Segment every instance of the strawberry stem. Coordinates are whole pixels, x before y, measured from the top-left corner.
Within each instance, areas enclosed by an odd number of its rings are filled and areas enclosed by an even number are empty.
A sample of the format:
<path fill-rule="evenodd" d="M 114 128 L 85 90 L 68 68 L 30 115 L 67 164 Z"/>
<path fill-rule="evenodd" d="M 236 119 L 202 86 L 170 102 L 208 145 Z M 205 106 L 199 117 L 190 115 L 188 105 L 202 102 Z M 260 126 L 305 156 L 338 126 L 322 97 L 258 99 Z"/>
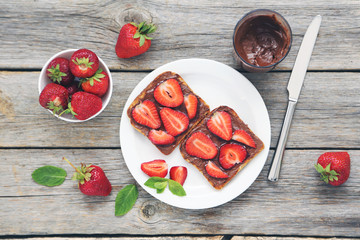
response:
<path fill-rule="evenodd" d="M 70 164 L 75 170 L 77 172 L 83 176 L 85 179 L 85 175 L 77 168 L 67 159 L 64 157 L 63 156 L 63 160 L 64 160 Z"/>

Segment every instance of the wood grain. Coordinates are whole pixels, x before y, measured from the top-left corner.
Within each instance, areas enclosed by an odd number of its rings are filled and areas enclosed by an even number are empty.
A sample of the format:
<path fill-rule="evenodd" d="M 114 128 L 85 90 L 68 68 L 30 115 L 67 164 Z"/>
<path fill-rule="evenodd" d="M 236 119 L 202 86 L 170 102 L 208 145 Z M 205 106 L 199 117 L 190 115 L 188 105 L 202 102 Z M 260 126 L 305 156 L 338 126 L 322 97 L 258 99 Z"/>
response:
<path fill-rule="evenodd" d="M 54 117 L 39 105 L 37 85 L 39 72 L 2 72 L 0 74 L 0 103 L 0 147 L 119 147 L 119 127 L 123 108 L 129 95 L 136 85 L 148 73 L 113 73 L 114 87 L 112 98 L 104 112 L 94 119 L 83 123 L 68 123 Z M 358 119 L 360 105 L 358 77 L 358 73 L 308 73 L 302 91 L 294 116 L 287 147 L 292 148 L 358 148 L 360 143 L 360 123 Z M 272 132 L 271 146 L 275 148 L 285 112 L 287 101 L 286 87 L 290 73 L 269 73 L 265 74 L 244 74 L 257 88 L 265 101 L 270 117 Z"/>
<path fill-rule="evenodd" d="M 114 217 L 114 202 L 117 192 L 126 184 L 135 183 L 125 164 L 119 149 L 74 149 L 70 150 L 52 149 L 2 149 L 0 153 L 1 157 L 0 166 L 2 173 L 0 177 L 0 219 L 7 219 L 0 224 L 0 235 L 37 235 L 58 234 L 109 234 L 162 235 L 185 234 L 243 235 L 326 236 L 330 237 L 337 236 L 360 237 L 360 161 L 360 150 L 348 151 L 352 160 L 350 179 L 341 187 L 334 187 L 321 182 L 313 166 L 318 156 L 326 150 L 286 150 L 280 180 L 276 183 L 268 182 L 266 178 L 269 167 L 269 159 L 260 175 L 247 191 L 233 200 L 221 206 L 204 210 L 189 210 L 172 207 L 155 199 L 138 185 L 139 197 L 133 209 L 123 217 Z M 60 159 L 65 156 L 76 164 L 85 161 L 101 165 L 113 186 L 113 192 L 107 197 L 91 197 L 80 194 L 75 183 L 70 180 L 72 168 Z M 69 174 L 61 186 L 51 188 L 38 185 L 30 179 L 33 170 L 47 164 L 63 167 Z M 185 183 L 185 188 L 192 183 Z M 270 159 L 273 153 L 271 150 Z"/>
<path fill-rule="evenodd" d="M 235 62 L 232 57 L 232 40 L 233 30 L 238 20 L 249 11 L 260 8 L 271 9 L 278 11 L 288 20 L 293 32 L 293 42 L 290 54 L 283 63 L 276 69 L 287 70 L 291 69 L 303 36 L 313 17 L 320 14 L 324 17 L 319 35 L 312 57 L 309 68 L 315 70 L 360 69 L 360 63 L 357 59 L 360 48 L 358 41 L 360 25 L 360 7 L 357 0 L 345 0 L 337 2 L 325 0 L 295 2 L 291 0 L 280 1 L 238 1 L 174 0 L 132 1 L 128 0 L 120 1 L 98 1 L 94 0 L 78 1 L 52 1 L 45 4 L 41 1 L 16 0 L 16 1 L 0 1 L 0 34 L 1 38 L 0 51 L 3 55 L 0 59 L 0 69 L 17 69 L 21 68 L 38 69 L 54 54 L 65 49 L 76 48 L 88 48 L 94 51 L 113 69 L 131 70 L 152 69 L 171 61 L 179 59 L 196 57 L 212 59 L 236 67 Z M 118 59 L 114 50 L 120 28 L 127 22 L 144 20 L 152 21 L 158 25 L 158 30 L 153 36 L 154 40 L 149 51 L 141 56 L 129 59 Z"/>

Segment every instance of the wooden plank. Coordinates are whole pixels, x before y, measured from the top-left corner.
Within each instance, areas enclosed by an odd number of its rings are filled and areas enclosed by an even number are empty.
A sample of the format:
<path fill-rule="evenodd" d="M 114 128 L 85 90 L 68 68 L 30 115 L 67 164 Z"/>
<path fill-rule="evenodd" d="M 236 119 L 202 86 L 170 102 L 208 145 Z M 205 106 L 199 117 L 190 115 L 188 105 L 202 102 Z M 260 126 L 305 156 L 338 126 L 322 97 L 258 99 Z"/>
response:
<path fill-rule="evenodd" d="M 307 237 L 262 237 L 244 236 L 235 236 L 230 239 L 232 240 L 317 240 L 321 238 Z M 322 238 L 320 239 L 327 240 L 348 240 L 358 239 L 356 238 L 341 238 L 336 237 L 338 238 Z"/>
<path fill-rule="evenodd" d="M 0 125 L 0 147 L 119 147 L 119 127 L 122 111 L 128 97 L 135 86 L 148 73 L 113 73 L 114 83 L 114 89 L 111 101 L 103 113 L 94 119 L 83 123 L 68 123 L 55 118 L 39 105 L 37 85 L 39 72 L 4 72 L 0 73 Z M 360 141 L 358 137 L 360 126 L 358 119 L 360 102 L 359 94 L 358 73 L 317 73 L 309 72 L 307 76 L 294 117 L 287 147 L 312 148 L 358 148 Z M 269 112 L 272 131 L 272 147 L 275 147 L 285 113 L 287 101 L 286 87 L 290 73 L 269 73 L 267 74 L 249 74 L 245 75 L 258 89 L 264 100 Z"/>
<path fill-rule="evenodd" d="M 215 1 L 169 0 L 165 2 L 161 0 L 149 1 L 97 1 L 93 0 L 79 1 L 53 1 L 46 3 L 35 1 L 19 0 L 15 1 L 1 1 L 0 6 L 1 41 L 0 50 L 2 57 L 0 61 L 0 69 L 12 68 L 16 69 L 23 68 L 39 69 L 54 53 L 71 48 L 88 48 L 94 51 L 113 69 L 126 69 L 130 70 L 153 69 L 168 62 L 179 59 L 196 57 L 213 59 L 236 67 L 232 54 L 232 37 L 234 27 L 239 19 L 246 13 L 259 7 L 276 10 L 286 18 L 292 27 L 293 35 L 293 46 L 289 56 L 278 68 L 284 70 L 291 69 L 303 36 L 309 24 L 314 16 L 319 14 L 323 15 L 323 21 L 309 68 L 318 70 L 331 69 L 360 69 L 360 62 L 356 61 L 360 47 L 358 43 L 360 15 L 360 7 L 357 0 L 345 0 L 338 2 L 304 0 L 296 3 L 290 0 L 280 1 Z M 120 28 L 128 21 L 151 20 L 158 25 L 158 31 L 153 35 L 155 39 L 149 51 L 144 55 L 130 59 L 118 59 L 114 50 Z"/>
<path fill-rule="evenodd" d="M 318 156 L 327 150 L 286 150 L 280 180 L 275 183 L 266 180 L 272 151 L 262 173 L 249 189 L 233 200 L 221 206 L 204 210 L 189 210 L 172 207 L 157 200 L 139 186 L 139 198 L 131 211 L 123 217 L 114 217 L 114 201 L 117 193 L 124 185 L 135 182 L 124 163 L 120 150 L 86 149 L 61 150 L 57 149 L 42 150 L 36 149 L 2 149 L 0 153 L 2 160 L 0 164 L 2 171 L 0 178 L 0 220 L 0 235 L 92 234 L 176 235 L 180 234 L 212 235 L 250 235 L 317 236 L 332 237 L 337 236 L 360 237 L 360 175 L 359 150 L 349 151 L 352 161 L 350 179 L 341 187 L 334 187 L 321 182 L 313 166 Z M 81 194 L 74 182 L 70 181 L 71 167 L 60 160 L 62 156 L 66 156 L 75 163 L 86 161 L 101 165 L 113 186 L 113 192 L 107 197 L 90 197 Z M 31 173 L 34 169 L 47 164 L 59 166 L 67 170 L 69 175 L 63 185 L 51 188 L 38 185 L 31 180 Z"/>

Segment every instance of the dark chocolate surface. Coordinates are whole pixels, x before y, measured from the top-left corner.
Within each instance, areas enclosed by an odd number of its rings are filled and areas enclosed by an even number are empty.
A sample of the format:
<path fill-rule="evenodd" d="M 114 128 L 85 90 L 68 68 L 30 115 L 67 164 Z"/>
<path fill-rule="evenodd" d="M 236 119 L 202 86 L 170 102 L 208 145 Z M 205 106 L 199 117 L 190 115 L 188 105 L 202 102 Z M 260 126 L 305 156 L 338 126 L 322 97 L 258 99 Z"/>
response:
<path fill-rule="evenodd" d="M 249 128 L 238 116 L 234 110 L 226 106 L 221 106 L 215 109 L 202 120 L 183 141 L 180 146 L 180 150 L 185 160 L 192 164 L 204 175 L 214 188 L 219 189 L 223 187 L 257 154 L 264 148 L 264 144 Z M 200 158 L 189 155 L 186 151 L 185 147 L 187 139 L 195 132 L 197 132 L 199 131 L 209 136 L 216 146 L 218 150 L 218 154 L 215 158 L 210 160 L 214 162 L 218 166 L 226 173 L 229 175 L 229 178 L 223 179 L 216 178 L 212 177 L 206 172 L 205 167 L 209 160 L 204 160 Z M 210 118 L 216 111 L 224 111 L 230 114 L 232 122 L 232 128 L 233 132 L 240 129 L 246 131 L 254 140 L 256 144 L 256 148 L 252 148 L 245 145 L 234 140 L 226 141 L 220 138 L 209 131 L 206 125 L 207 122 Z M 220 147 L 227 143 L 231 143 L 238 144 L 244 146 L 247 151 L 247 157 L 243 163 L 235 165 L 233 168 L 227 170 L 222 168 L 218 160 L 219 157 Z"/>
<path fill-rule="evenodd" d="M 137 123 L 133 118 L 131 114 L 133 109 L 142 101 L 146 100 L 150 100 L 155 103 L 160 117 L 160 110 L 165 107 L 160 105 L 155 99 L 153 94 L 156 87 L 163 82 L 171 78 L 176 79 L 179 83 L 184 96 L 191 93 L 195 95 L 198 99 L 198 103 L 197 114 L 193 119 L 189 119 L 189 125 L 187 130 L 175 137 L 175 143 L 168 145 L 155 145 L 160 151 L 166 155 L 170 154 L 180 142 L 193 127 L 205 116 L 209 113 L 209 107 L 199 96 L 195 94 L 187 84 L 178 74 L 169 71 L 161 74 L 154 79 L 139 95 L 133 102 L 127 110 L 127 114 L 130 119 L 132 125 L 139 131 L 147 137 L 151 128 Z M 179 111 L 187 115 L 186 107 L 184 103 L 180 104 L 182 105 L 172 109 Z M 163 123 L 158 130 L 162 130 L 166 131 Z"/>

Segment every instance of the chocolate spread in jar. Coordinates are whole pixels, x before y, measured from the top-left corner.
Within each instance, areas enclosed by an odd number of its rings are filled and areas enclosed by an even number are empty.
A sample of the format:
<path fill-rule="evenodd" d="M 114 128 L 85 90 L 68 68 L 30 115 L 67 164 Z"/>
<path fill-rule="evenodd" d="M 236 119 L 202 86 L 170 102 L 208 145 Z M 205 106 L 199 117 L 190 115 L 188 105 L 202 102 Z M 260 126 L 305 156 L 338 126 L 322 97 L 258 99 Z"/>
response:
<path fill-rule="evenodd" d="M 247 19 L 238 29 L 235 36 L 235 49 L 244 60 L 249 63 L 256 66 L 268 66 L 276 63 L 282 59 L 286 53 L 290 45 L 291 40 L 288 33 L 286 33 L 283 27 L 276 19 L 275 15 L 270 15 L 258 16 Z"/>

